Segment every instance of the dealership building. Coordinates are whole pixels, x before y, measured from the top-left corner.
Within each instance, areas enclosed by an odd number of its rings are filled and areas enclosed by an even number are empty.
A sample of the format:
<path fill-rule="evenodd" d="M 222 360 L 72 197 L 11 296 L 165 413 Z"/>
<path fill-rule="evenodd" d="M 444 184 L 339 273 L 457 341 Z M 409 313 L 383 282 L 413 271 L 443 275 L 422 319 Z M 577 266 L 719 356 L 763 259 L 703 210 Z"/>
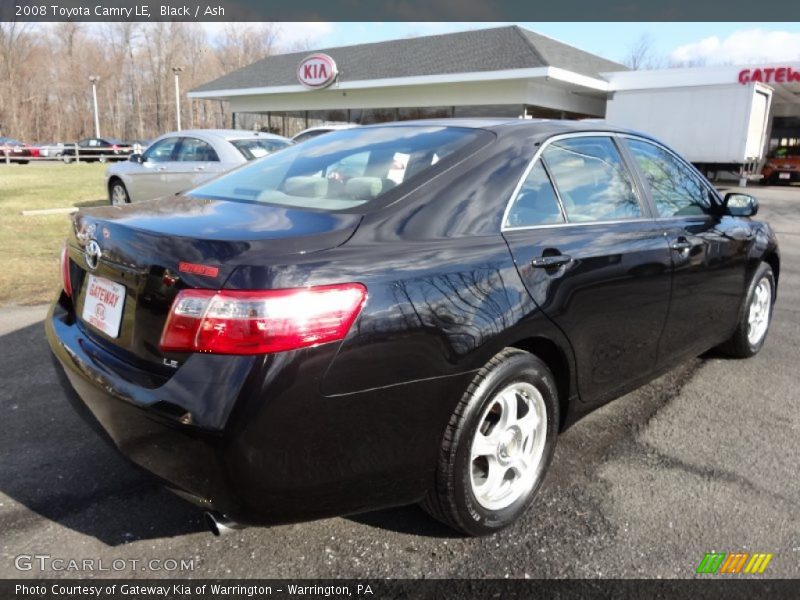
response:
<path fill-rule="evenodd" d="M 678 90 L 690 105 L 698 94 L 713 94 L 724 105 L 741 86 L 766 86 L 771 89 L 771 99 L 763 107 L 768 125 L 763 144 L 800 144 L 800 64 L 729 66 L 632 71 L 625 66 L 517 26 L 494 28 L 395 40 L 271 56 L 205 84 L 189 92 L 190 99 L 228 101 L 235 126 L 238 114 L 256 114 L 260 124 L 290 136 L 299 129 L 324 122 L 353 122 L 362 124 L 417 118 L 494 116 L 547 118 L 610 118 L 609 107 L 623 96 L 634 99 L 647 90 Z M 702 129 L 706 117 L 698 112 L 696 127 Z"/>

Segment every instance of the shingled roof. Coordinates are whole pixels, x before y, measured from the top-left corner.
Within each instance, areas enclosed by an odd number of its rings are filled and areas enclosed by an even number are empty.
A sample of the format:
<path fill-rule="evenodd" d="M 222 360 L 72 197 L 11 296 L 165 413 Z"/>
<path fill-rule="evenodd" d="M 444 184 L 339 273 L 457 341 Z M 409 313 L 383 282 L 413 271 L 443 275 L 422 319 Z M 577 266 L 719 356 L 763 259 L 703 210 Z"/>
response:
<path fill-rule="evenodd" d="M 502 27 L 315 50 L 330 55 L 337 63 L 340 73 L 340 81 L 351 81 L 530 68 L 553 66 L 596 78 L 601 72 L 627 70 L 627 67 L 517 26 Z M 267 57 L 191 90 L 196 92 L 296 85 L 296 70 L 299 63 L 310 52 L 297 52 Z"/>

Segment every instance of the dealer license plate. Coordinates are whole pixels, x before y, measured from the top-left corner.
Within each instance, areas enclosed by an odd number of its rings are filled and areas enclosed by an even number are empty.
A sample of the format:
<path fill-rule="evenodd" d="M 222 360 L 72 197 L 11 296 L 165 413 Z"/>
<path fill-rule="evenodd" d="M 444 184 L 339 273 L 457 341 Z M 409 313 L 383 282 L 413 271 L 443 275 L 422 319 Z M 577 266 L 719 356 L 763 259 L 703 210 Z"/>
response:
<path fill-rule="evenodd" d="M 124 286 L 101 277 L 89 275 L 86 290 L 82 315 L 83 320 L 101 331 L 110 337 L 114 338 L 118 337 L 121 324 L 126 291 Z"/>
<path fill-rule="evenodd" d="M 790 173 L 779 173 L 778 177 L 780 178 L 778 179 L 790 179 L 791 175 Z"/>

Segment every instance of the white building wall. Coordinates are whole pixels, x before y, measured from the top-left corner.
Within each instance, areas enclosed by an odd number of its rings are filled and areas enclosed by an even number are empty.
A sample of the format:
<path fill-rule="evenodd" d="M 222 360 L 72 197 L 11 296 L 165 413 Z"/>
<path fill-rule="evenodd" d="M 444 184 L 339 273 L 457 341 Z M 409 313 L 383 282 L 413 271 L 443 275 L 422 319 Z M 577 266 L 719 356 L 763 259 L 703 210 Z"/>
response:
<path fill-rule="evenodd" d="M 550 84 L 520 79 L 504 81 L 472 82 L 341 90 L 334 87 L 323 90 L 311 90 L 304 92 L 261 94 L 229 97 L 231 112 L 269 112 L 308 110 L 328 110 L 354 108 L 409 108 L 414 107 L 519 104 L 521 114 L 523 105 L 528 104 L 565 111 L 602 116 L 605 108 L 604 95 L 579 94 L 560 84 Z"/>

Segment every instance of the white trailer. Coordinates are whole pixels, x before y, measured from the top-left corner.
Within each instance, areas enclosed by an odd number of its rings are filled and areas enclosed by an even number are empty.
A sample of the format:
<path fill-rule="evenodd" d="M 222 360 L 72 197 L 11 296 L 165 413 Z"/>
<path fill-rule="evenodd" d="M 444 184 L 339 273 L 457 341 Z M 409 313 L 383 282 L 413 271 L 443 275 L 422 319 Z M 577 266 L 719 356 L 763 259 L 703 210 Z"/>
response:
<path fill-rule="evenodd" d="M 758 173 L 767 142 L 772 96 L 772 88 L 759 83 L 725 83 L 727 84 L 676 86 L 663 85 L 639 89 L 618 89 L 612 92 L 607 103 L 606 120 L 610 123 L 647 133 L 669 145 L 711 178 L 723 171 L 737 171 L 741 180 Z M 647 83 L 646 76 L 638 84 Z"/>

